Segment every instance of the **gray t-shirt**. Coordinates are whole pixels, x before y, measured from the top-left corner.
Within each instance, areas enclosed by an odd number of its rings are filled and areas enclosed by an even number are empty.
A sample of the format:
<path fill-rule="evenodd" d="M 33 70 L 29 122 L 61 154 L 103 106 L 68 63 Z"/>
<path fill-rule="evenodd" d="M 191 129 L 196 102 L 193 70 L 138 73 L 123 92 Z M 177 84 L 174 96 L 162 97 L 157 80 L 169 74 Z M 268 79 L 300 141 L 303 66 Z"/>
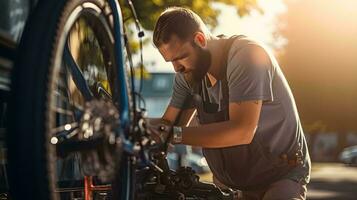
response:
<path fill-rule="evenodd" d="M 311 165 L 309 155 L 307 148 L 306 142 L 293 96 L 289 86 L 275 58 L 262 46 L 246 37 L 238 37 L 232 44 L 228 52 L 227 60 L 226 77 L 229 93 L 229 102 L 238 102 L 252 100 L 262 100 L 263 102 L 255 137 L 259 137 L 265 151 L 268 151 L 274 155 L 278 156 L 286 152 L 290 151 L 294 143 L 299 143 L 302 147 L 304 164 L 291 170 L 285 177 L 304 183 L 309 183 Z M 229 176 L 230 170 L 235 174 L 234 170 L 240 169 L 240 166 L 245 164 L 244 159 L 249 159 L 249 157 L 234 157 L 234 151 L 247 151 L 243 150 L 239 147 L 234 149 L 227 148 L 222 150 L 221 155 L 229 160 L 218 160 L 217 156 L 213 158 L 207 158 L 211 168 L 219 180 L 228 180 L 224 176 Z M 192 88 L 189 87 L 182 74 L 177 73 L 175 78 L 172 97 L 170 103 L 171 106 L 182 109 L 192 108 L 193 104 L 186 99 L 192 99 Z M 222 85 L 224 81 L 218 80 L 216 84 L 211 86 L 207 83 L 205 89 L 208 93 L 207 97 L 210 102 L 215 103 L 221 106 L 223 95 Z M 251 169 L 257 169 L 262 166 L 252 166 Z M 218 166 L 217 162 L 223 162 L 222 166 Z M 228 178 L 233 183 L 235 178 Z M 224 171 L 229 174 L 220 175 Z M 229 158 L 224 154 L 229 152 Z M 247 173 L 255 173 L 256 170 Z M 228 161 L 230 163 L 223 163 Z M 238 174 L 236 178 L 239 179 Z M 220 176 L 224 178 L 219 179 Z"/>

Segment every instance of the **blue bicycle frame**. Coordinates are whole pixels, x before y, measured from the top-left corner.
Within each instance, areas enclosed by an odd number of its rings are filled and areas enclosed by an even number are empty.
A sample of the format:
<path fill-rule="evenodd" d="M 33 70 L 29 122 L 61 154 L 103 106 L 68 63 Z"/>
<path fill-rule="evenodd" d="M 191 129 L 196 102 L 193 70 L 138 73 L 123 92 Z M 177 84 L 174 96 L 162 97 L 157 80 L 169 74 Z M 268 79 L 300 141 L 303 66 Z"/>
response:
<path fill-rule="evenodd" d="M 115 0 L 108 0 L 109 4 L 113 11 L 114 31 L 115 47 L 115 51 L 117 66 L 117 78 L 114 84 L 118 85 L 118 91 L 114 91 L 114 96 L 118 96 L 115 103 L 119 107 L 120 117 L 121 126 L 125 133 L 125 138 L 128 139 L 128 131 L 130 128 L 130 115 L 129 108 L 128 93 L 126 85 L 126 75 L 124 67 L 124 51 L 123 53 L 124 46 L 124 42 L 123 37 L 124 33 L 122 15 L 119 3 Z M 132 169 L 132 162 L 129 156 L 124 153 L 122 160 L 121 170 L 120 177 L 127 185 L 120 187 L 123 191 L 120 191 L 120 199 L 131 200 L 135 191 L 131 191 L 132 187 L 135 183 L 134 179 L 132 178 L 135 172 L 131 171 Z M 128 151 L 132 150 L 130 142 L 124 142 L 124 148 Z"/>

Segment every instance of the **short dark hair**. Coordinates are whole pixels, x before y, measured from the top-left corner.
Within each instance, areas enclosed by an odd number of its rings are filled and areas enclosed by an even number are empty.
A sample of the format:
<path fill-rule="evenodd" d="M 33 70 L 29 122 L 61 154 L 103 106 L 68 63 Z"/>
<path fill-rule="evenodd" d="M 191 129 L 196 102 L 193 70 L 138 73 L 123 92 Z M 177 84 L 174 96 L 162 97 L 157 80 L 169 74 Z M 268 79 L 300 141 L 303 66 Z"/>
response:
<path fill-rule="evenodd" d="M 196 32 L 202 30 L 204 25 L 202 19 L 190 9 L 182 7 L 170 7 L 161 14 L 156 23 L 153 34 L 153 41 L 155 46 L 158 47 L 163 44 L 168 42 L 170 40 L 171 36 L 175 34 L 178 38 L 182 40 L 186 40 Z"/>

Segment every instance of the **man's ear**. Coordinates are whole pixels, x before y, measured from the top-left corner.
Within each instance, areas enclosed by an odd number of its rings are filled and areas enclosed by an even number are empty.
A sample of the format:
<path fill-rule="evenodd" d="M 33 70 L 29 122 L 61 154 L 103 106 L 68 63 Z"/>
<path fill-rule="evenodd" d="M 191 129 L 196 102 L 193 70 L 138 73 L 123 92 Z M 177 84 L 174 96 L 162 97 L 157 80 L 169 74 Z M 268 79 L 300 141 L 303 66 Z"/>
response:
<path fill-rule="evenodd" d="M 205 37 L 204 33 L 203 33 L 199 31 L 195 33 L 194 36 L 194 42 L 199 46 L 203 48 L 206 47 L 207 43 L 206 37 Z"/>

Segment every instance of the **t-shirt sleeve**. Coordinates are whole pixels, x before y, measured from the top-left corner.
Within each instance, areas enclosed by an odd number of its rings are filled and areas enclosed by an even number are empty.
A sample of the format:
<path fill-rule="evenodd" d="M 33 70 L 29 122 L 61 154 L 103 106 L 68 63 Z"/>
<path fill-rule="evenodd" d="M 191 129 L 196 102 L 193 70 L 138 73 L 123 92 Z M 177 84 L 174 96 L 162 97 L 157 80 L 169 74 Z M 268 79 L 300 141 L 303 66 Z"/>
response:
<path fill-rule="evenodd" d="M 228 57 L 227 74 L 227 78 L 229 90 L 229 101 L 233 102 L 253 100 L 273 101 L 272 80 L 273 82 L 273 67 L 269 56 L 265 49 L 257 44 L 249 44 L 242 48 L 239 48 L 232 45 Z"/>
<path fill-rule="evenodd" d="M 193 108 L 192 97 L 191 91 L 189 86 L 184 78 L 184 75 L 180 73 L 176 73 L 173 86 L 173 92 L 169 105 L 180 109 L 186 109 Z"/>

